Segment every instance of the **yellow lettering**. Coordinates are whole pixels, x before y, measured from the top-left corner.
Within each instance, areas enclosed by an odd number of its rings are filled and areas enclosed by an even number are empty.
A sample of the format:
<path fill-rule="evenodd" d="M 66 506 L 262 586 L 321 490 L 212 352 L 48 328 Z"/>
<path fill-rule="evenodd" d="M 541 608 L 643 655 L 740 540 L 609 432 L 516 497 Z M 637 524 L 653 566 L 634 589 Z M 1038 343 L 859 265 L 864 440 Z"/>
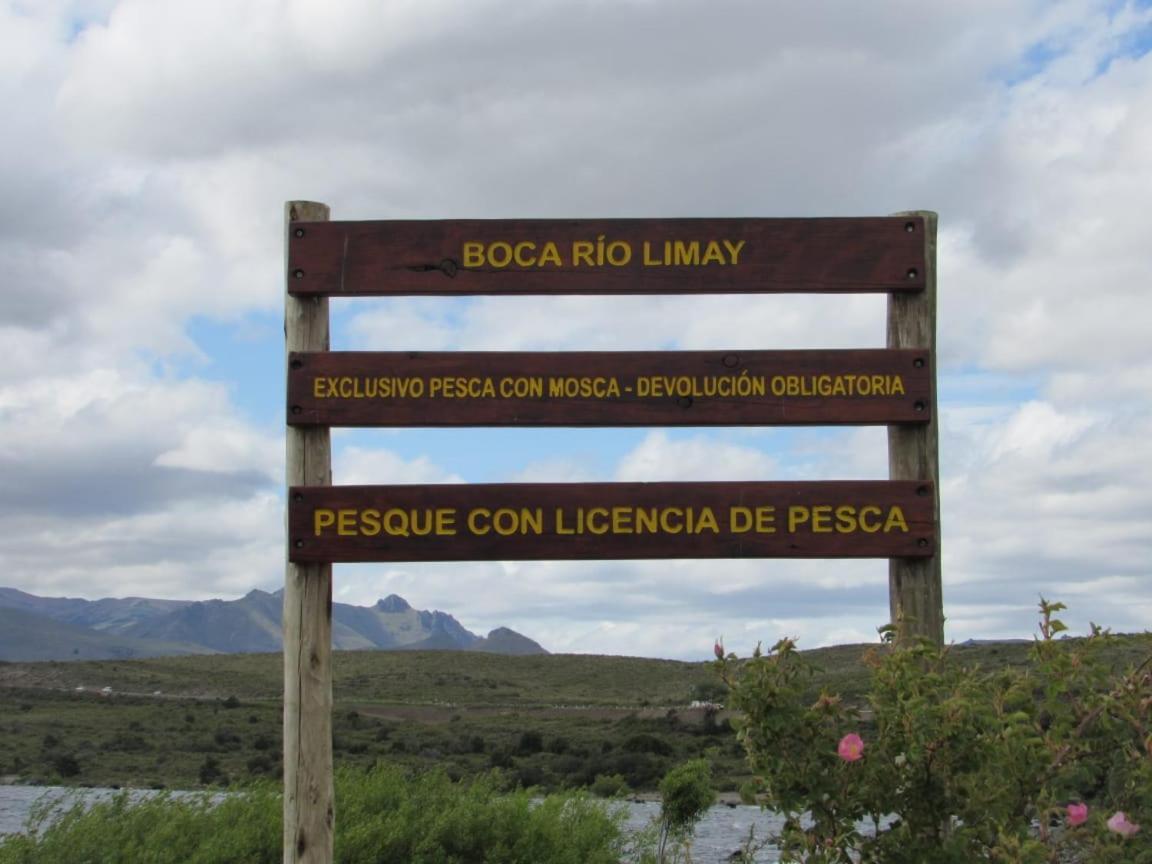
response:
<path fill-rule="evenodd" d="M 314 536 L 321 536 L 324 529 L 330 527 L 335 524 L 335 513 L 331 509 L 319 508 L 314 511 Z"/>
<path fill-rule="evenodd" d="M 555 266 L 561 266 L 562 262 L 558 248 L 554 242 L 550 241 L 545 243 L 538 259 L 537 265 L 542 267 L 548 264 Z"/>
<path fill-rule="evenodd" d="M 520 532 L 520 523 L 516 511 L 509 508 L 498 508 L 493 515 L 492 523 L 495 531 L 501 536 L 510 536 Z"/>
<path fill-rule="evenodd" d="M 867 533 L 877 533 L 882 527 L 878 519 L 882 514 L 880 507 L 873 505 L 866 505 L 859 510 L 859 523 L 860 529 Z M 868 516 L 875 517 L 869 520 Z"/>
<path fill-rule="evenodd" d="M 503 268 L 508 266 L 512 262 L 513 256 L 513 249 L 510 243 L 503 241 L 499 241 L 489 244 L 487 254 L 489 264 L 493 267 L 498 268 Z"/>
<path fill-rule="evenodd" d="M 485 535 L 490 531 L 490 526 L 488 520 L 491 516 L 491 512 L 484 508 L 476 508 L 469 512 L 467 518 L 467 524 L 469 529 L 474 535 L 481 536 Z M 481 519 L 486 520 L 481 523 Z"/>
<path fill-rule="evenodd" d="M 704 507 L 701 511 L 695 526 L 694 533 L 700 534 L 707 530 L 713 533 L 719 533 L 719 528 L 714 511 L 709 507 Z"/>
<path fill-rule="evenodd" d="M 673 246 L 673 264 L 680 266 L 694 266 L 698 265 L 700 256 L 699 241 L 674 241 Z"/>
<path fill-rule="evenodd" d="M 369 508 L 361 512 L 360 517 L 360 534 L 364 536 L 375 536 L 380 533 L 381 527 L 379 510 Z"/>
<path fill-rule="evenodd" d="M 650 241 L 644 241 L 643 246 L 643 262 L 644 266 L 661 266 L 665 263 L 663 260 L 657 259 L 651 257 L 651 245 Z"/>
<path fill-rule="evenodd" d="M 909 529 L 901 508 L 894 505 L 890 510 L 884 526 L 884 533 L 889 533 L 894 530 L 898 530 L 903 533 L 907 533 Z"/>
<path fill-rule="evenodd" d="M 606 534 L 609 529 L 609 525 L 608 521 L 609 513 L 607 509 L 600 507 L 593 507 L 588 510 L 587 515 L 587 530 L 591 533 L 599 535 Z"/>
<path fill-rule="evenodd" d="M 590 241 L 574 241 L 572 245 L 572 262 L 573 266 L 579 266 L 583 264 L 594 267 L 593 254 L 596 245 Z"/>
<path fill-rule="evenodd" d="M 455 525 L 456 511 L 452 508 L 438 508 L 435 512 L 435 533 L 440 536 L 453 536 L 457 533 Z"/>
<path fill-rule="evenodd" d="M 775 506 L 762 506 L 756 508 L 756 533 L 763 533 L 772 534 L 776 532 L 775 521 Z"/>
<path fill-rule="evenodd" d="M 817 505 L 812 508 L 811 513 L 811 529 L 813 533 L 831 533 L 833 529 L 831 525 L 832 509 L 831 505 Z"/>
<path fill-rule="evenodd" d="M 574 529 L 564 524 L 564 513 L 562 508 L 556 508 L 555 513 L 555 522 L 557 535 L 571 535 L 576 533 Z"/>
<path fill-rule="evenodd" d="M 408 511 L 396 508 L 392 508 L 385 511 L 382 522 L 385 531 L 388 535 L 406 537 L 410 535 L 410 519 Z"/>
<path fill-rule="evenodd" d="M 835 528 L 838 533 L 854 533 L 858 527 L 855 507 L 846 505 L 836 507 L 836 524 Z"/>
<path fill-rule="evenodd" d="M 535 255 L 528 254 L 535 251 L 535 243 L 528 241 L 523 241 L 515 245 L 513 254 L 516 264 L 520 267 L 530 267 L 537 265 L 537 259 Z"/>
<path fill-rule="evenodd" d="M 341 509 L 337 511 L 337 534 L 341 536 L 355 536 L 357 532 L 355 521 L 357 513 L 356 509 Z"/>
<path fill-rule="evenodd" d="M 683 509 L 676 507 L 669 507 L 662 510 L 659 515 L 660 527 L 664 533 L 674 534 L 681 533 L 684 529 L 683 519 L 685 515 Z M 675 520 L 671 517 L 678 517 Z"/>
<path fill-rule="evenodd" d="M 753 523 L 752 516 L 752 509 L 740 506 L 734 506 L 730 508 L 729 521 L 729 529 L 730 533 L 746 533 L 750 531 Z"/>
<path fill-rule="evenodd" d="M 657 533 L 659 529 L 659 522 L 657 512 L 655 508 L 650 508 L 646 509 L 637 509 L 636 514 L 636 527 L 637 533 Z"/>
<path fill-rule="evenodd" d="M 633 534 L 632 521 L 633 512 L 631 508 L 625 507 L 614 507 L 612 510 L 612 532 L 615 534 Z"/>
<path fill-rule="evenodd" d="M 714 263 L 724 265 L 725 261 L 720 245 L 717 241 L 709 241 L 706 246 L 702 257 L 701 264 L 705 266 Z"/>
<path fill-rule="evenodd" d="M 463 245 L 462 258 L 464 267 L 480 267 L 484 266 L 484 244 L 479 242 L 465 242 Z"/>
<path fill-rule="evenodd" d="M 809 508 L 801 505 L 794 505 L 789 507 L 788 518 L 788 527 L 789 533 L 795 533 L 799 526 L 808 522 L 810 515 Z"/>
<path fill-rule="evenodd" d="M 615 241 L 607 245 L 606 250 L 606 255 L 608 263 L 613 266 L 625 266 L 630 262 L 632 255 L 631 245 L 624 241 Z"/>
<path fill-rule="evenodd" d="M 733 243 L 725 239 L 723 242 L 729 253 L 730 257 L 730 262 L 733 266 L 738 264 L 739 256 L 742 249 L 745 245 L 746 241 L 742 240 L 736 243 Z"/>

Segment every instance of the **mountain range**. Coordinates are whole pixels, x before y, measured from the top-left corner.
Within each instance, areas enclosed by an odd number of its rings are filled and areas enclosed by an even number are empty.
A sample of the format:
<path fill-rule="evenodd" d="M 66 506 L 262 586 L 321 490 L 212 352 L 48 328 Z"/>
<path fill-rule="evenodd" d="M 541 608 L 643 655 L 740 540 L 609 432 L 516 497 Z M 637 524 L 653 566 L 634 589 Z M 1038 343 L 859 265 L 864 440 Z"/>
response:
<path fill-rule="evenodd" d="M 281 650 L 282 592 L 252 591 L 238 600 L 179 601 L 131 597 L 95 600 L 43 597 L 0 586 L 0 661 L 121 659 L 189 654 L 277 652 Z M 333 647 L 338 650 L 461 650 L 520 655 L 547 653 L 538 643 L 507 628 L 497 628 L 483 638 L 467 630 L 449 613 L 413 609 L 403 598 L 393 594 L 368 607 L 333 603 Z"/>

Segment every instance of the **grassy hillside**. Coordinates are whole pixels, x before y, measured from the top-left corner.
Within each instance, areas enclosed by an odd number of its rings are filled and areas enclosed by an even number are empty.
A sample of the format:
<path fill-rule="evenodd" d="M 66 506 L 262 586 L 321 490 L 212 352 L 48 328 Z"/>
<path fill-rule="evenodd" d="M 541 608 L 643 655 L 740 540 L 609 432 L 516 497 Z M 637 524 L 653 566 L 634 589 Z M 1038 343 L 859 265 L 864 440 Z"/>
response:
<path fill-rule="evenodd" d="M 712 760 L 719 787 L 734 790 L 747 775 L 743 754 L 724 712 L 689 708 L 692 699 L 724 698 L 710 664 L 632 658 L 560 655 L 518 657 L 459 652 L 338 652 L 334 657 L 334 748 L 337 762 L 367 765 L 382 760 L 422 769 L 439 767 L 458 777 L 501 768 L 509 783 L 554 788 L 625 783 L 636 791 L 652 790 L 671 766 L 702 754 Z M 280 655 L 224 655 L 95 662 L 0 663 L 0 776 L 10 782 L 189 787 L 277 775 L 280 771 L 282 666 Z M 822 686 L 850 698 L 863 694 L 869 675 L 860 660 L 866 646 L 842 646 L 805 653 L 823 670 L 813 683 L 813 696 Z M 1027 642 L 957 646 L 953 651 L 960 661 L 989 668 L 1026 662 Z M 1112 652 L 1118 667 L 1141 661 L 1152 652 L 1152 635 L 1119 640 Z"/>
<path fill-rule="evenodd" d="M 356 651 L 334 653 L 333 665 L 335 699 L 367 702 L 486 705 L 522 704 L 611 705 L 685 705 L 697 685 L 715 681 L 709 663 L 579 655 L 505 656 L 485 653 Z M 158 690 L 167 695 L 212 698 L 276 699 L 282 694 L 282 657 L 278 654 L 173 657 L 123 661 L 16 664 L 0 665 L 0 685 L 64 689 L 110 687 L 119 693 L 150 694 Z"/>

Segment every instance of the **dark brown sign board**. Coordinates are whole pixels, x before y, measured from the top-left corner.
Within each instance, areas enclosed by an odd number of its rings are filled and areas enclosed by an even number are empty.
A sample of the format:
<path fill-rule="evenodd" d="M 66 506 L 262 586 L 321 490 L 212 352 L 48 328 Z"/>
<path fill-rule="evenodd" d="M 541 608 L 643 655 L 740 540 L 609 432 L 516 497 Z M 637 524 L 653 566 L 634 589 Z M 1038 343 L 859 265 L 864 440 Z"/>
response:
<path fill-rule="evenodd" d="M 823 218 L 382 221 L 294 222 L 289 225 L 288 292 L 294 295 L 349 296 L 424 295 L 633 294 L 912 292 L 923 290 L 926 276 L 923 218 L 919 216 Z"/>
<path fill-rule="evenodd" d="M 289 559 L 298 563 L 319 562 L 742 558 L 794 558 L 931 557 L 936 545 L 932 486 L 926 483 L 887 481 L 406 485 L 375 486 L 295 487 L 289 489 Z"/>
<path fill-rule="evenodd" d="M 289 356 L 287 422 L 291 425 L 360 426 L 653 426 L 871 424 L 927 422 L 931 415 L 932 389 L 930 355 L 924 350 L 880 350 L 814 351 L 580 352 L 336 352 L 294 353 Z"/>

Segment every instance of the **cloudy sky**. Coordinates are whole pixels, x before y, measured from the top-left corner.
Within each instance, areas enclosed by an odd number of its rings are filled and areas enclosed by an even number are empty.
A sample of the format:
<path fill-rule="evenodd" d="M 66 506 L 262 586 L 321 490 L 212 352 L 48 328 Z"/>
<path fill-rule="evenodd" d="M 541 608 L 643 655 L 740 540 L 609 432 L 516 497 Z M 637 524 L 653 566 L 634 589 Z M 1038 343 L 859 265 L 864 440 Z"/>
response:
<path fill-rule="evenodd" d="M 940 212 L 939 345 L 944 591 L 949 640 L 1031 635 L 1040 594 L 1069 603 L 1072 628 L 1145 629 L 1152 611 L 1152 260 L 1147 204 L 1152 187 L 1152 3 L 1081 0 L 872 0 L 615 0 L 1 0 L 0 87 L 6 131 L 0 138 L 0 346 L 0 584 L 44 595 L 227 598 L 283 585 L 283 202 L 297 198 L 327 202 L 335 219 L 878 215 L 919 208 Z M 704 658 L 717 635 L 738 652 L 789 634 L 806 646 L 871 639 L 887 618 L 887 563 L 870 561 L 500 563 L 336 566 L 337 600 L 364 604 L 396 592 L 418 607 L 448 610 L 476 632 L 508 624 L 556 651 Z M 883 429 L 491 430 L 337 431 L 333 456 L 336 483 L 886 478 Z M 398 299 L 333 303 L 333 345 L 342 349 L 674 349 L 883 347 L 884 298 L 764 297 Z"/>

